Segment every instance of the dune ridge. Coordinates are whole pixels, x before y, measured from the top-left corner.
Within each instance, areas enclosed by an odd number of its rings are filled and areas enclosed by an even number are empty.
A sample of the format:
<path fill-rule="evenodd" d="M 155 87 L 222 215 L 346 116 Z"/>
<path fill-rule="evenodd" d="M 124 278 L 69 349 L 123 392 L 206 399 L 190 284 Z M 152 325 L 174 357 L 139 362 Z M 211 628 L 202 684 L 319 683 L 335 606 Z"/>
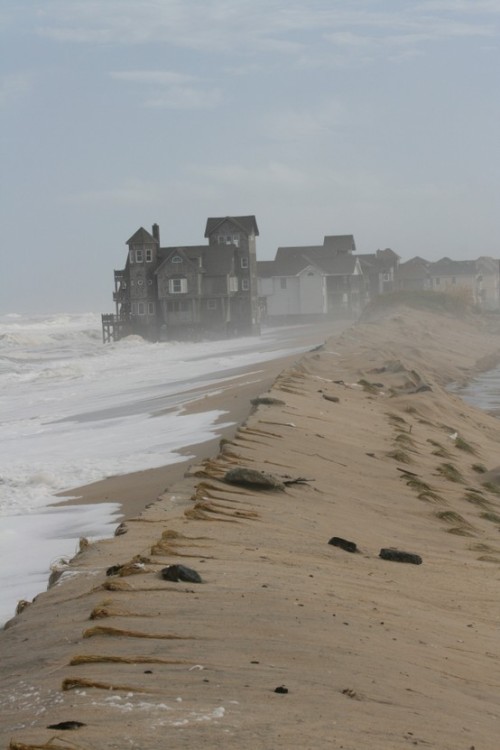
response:
<path fill-rule="evenodd" d="M 500 330 L 496 321 L 474 316 L 460 320 L 447 315 L 397 308 L 358 324 L 304 356 L 277 377 L 264 402 L 253 406 L 232 440 L 223 440 L 219 453 L 190 468 L 185 477 L 139 515 L 128 519 L 114 539 L 84 546 L 57 583 L 14 618 L 0 635 L 2 741 L 10 749 L 57 748 L 269 748 L 389 749 L 416 746 L 453 750 L 496 749 L 499 723 L 500 654 L 498 648 L 500 557 L 500 494 L 490 473 L 499 463 L 500 422 L 445 390 L 451 382 L 465 382 L 500 360 Z M 242 466 L 277 476 L 285 489 L 254 489 L 224 482 L 227 470 Z M 163 580 L 161 570 L 176 563 L 198 571 L 203 583 Z M 379 558 L 381 548 L 410 552 L 423 558 L 419 566 Z M 355 553 L 328 543 L 334 536 L 356 544 Z M 46 728 L 64 720 L 83 723 L 72 731 Z"/>

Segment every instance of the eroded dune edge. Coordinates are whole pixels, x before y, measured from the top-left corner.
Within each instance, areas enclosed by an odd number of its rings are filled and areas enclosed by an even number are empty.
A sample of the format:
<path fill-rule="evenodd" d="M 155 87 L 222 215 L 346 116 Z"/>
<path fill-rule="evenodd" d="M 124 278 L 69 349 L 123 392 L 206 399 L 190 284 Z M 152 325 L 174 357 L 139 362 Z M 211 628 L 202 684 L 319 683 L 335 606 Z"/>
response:
<path fill-rule="evenodd" d="M 465 382 L 500 360 L 499 324 L 477 316 L 463 319 L 400 308 L 355 326 L 306 355 L 279 376 L 261 404 L 254 405 L 232 442 L 224 442 L 219 454 L 192 468 L 181 483 L 123 526 L 113 539 L 83 547 L 59 581 L 16 616 L 0 634 L 0 739 L 10 749 L 69 748 L 303 748 L 382 749 L 418 746 L 452 750 L 491 749 L 498 741 L 500 534 L 500 497 L 493 470 L 499 463 L 500 421 L 467 405 L 445 387 L 452 382 Z M 226 482 L 225 474 L 237 466 L 269 473 L 284 483 L 284 489 L 256 489 Z M 173 564 L 196 570 L 203 583 L 165 579 L 160 572 Z M 419 555 L 421 565 L 380 558 L 381 548 Z"/>

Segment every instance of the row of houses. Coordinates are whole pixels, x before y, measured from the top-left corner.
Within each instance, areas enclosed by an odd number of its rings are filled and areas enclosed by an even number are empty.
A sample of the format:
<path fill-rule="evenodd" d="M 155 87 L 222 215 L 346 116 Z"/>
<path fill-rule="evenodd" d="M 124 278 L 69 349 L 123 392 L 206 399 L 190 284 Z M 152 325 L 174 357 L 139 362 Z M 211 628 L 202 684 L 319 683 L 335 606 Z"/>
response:
<path fill-rule="evenodd" d="M 328 318 L 357 318 L 368 301 L 378 295 L 397 290 L 435 290 L 467 295 L 470 301 L 483 309 L 496 310 L 500 308 L 500 262 L 488 256 L 465 262 L 445 258 L 433 263 L 417 256 L 404 264 L 392 249 L 378 250 L 372 254 L 357 254 L 353 235 L 326 235 L 320 245 L 278 247 L 274 260 L 257 261 L 256 238 L 259 234 L 255 215 L 208 218 L 205 230 L 206 245 L 161 247 L 159 225 L 153 225 L 151 233 L 140 227 L 127 242 L 128 251 L 124 268 L 115 272 L 115 313 L 102 316 L 104 341 L 112 341 L 134 332 L 148 339 L 181 339 L 258 334 L 262 320 L 272 324 L 313 321 Z"/>

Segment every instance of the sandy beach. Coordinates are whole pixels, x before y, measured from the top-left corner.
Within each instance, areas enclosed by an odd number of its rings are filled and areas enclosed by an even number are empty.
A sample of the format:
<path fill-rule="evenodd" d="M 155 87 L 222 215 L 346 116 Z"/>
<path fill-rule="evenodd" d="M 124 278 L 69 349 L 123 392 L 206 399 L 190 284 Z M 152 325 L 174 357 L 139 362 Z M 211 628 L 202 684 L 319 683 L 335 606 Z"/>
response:
<path fill-rule="evenodd" d="M 500 496 L 491 471 L 499 465 L 500 421 L 470 406 L 445 388 L 452 382 L 464 383 L 500 360 L 500 324 L 474 315 L 461 320 L 442 314 L 396 308 L 351 327 L 319 349 L 288 362 L 272 363 L 258 389 L 275 401 L 251 407 L 254 386 L 237 387 L 219 396 L 239 426 L 227 432 L 222 446 L 203 444 L 187 464 L 112 479 L 81 490 L 82 501 L 117 500 L 124 503 L 125 522 L 115 538 L 82 547 L 58 582 L 15 617 L 0 634 L 0 740 L 12 750 L 210 748 L 317 748 L 386 750 L 418 746 L 444 750 L 497 750 L 500 724 L 498 623 L 500 618 Z M 281 489 L 256 489 L 226 482 L 225 474 L 238 466 L 272 474 L 285 484 Z M 177 563 L 196 570 L 203 583 L 165 580 L 160 571 Z M 421 565 L 379 558 L 381 548 L 419 555 Z M 354 553 L 328 541 L 334 537 L 351 542 Z M 56 728 L 62 722 L 78 722 L 74 729 Z"/>

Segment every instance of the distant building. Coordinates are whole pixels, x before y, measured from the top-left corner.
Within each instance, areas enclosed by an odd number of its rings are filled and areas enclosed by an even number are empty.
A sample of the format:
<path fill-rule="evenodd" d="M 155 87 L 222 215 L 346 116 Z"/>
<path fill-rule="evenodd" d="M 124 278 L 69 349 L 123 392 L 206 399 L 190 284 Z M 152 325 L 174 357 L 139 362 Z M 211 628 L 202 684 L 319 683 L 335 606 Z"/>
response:
<path fill-rule="evenodd" d="M 352 252 L 356 250 L 353 235 L 324 236 L 323 245 L 279 247 L 274 261 L 264 261 L 257 264 L 259 283 L 259 298 L 263 313 L 269 322 L 300 321 L 308 321 L 330 317 L 358 317 L 363 305 L 365 288 L 360 261 Z"/>
<path fill-rule="evenodd" d="M 379 295 L 394 291 L 396 287 L 396 278 L 400 259 L 398 255 L 389 248 L 382 250 L 378 249 L 374 254 L 358 254 L 356 257 L 360 260 L 362 271 L 366 281 L 366 287 L 369 299 L 372 299 Z"/>
<path fill-rule="evenodd" d="M 428 290 L 465 295 L 469 298 L 470 302 L 484 310 L 496 310 L 500 308 L 500 266 L 499 261 L 493 258 L 482 256 L 475 260 L 455 260 L 445 257 L 435 262 L 430 262 L 418 256 L 404 263 L 399 264 L 396 279 L 396 285 L 399 290 Z"/>
<path fill-rule="evenodd" d="M 259 234 L 255 216 L 208 218 L 204 237 L 209 240 L 206 245 L 161 247 L 159 228 L 155 223 L 151 233 L 141 227 L 127 240 L 128 251 L 125 268 L 114 272 L 115 286 L 113 297 L 116 307 L 115 314 L 102 316 L 104 341 L 116 340 L 132 333 L 140 335 L 149 340 L 170 339 L 189 339 L 211 336 L 246 335 L 259 333 L 259 316 L 257 286 L 256 238 Z"/>

